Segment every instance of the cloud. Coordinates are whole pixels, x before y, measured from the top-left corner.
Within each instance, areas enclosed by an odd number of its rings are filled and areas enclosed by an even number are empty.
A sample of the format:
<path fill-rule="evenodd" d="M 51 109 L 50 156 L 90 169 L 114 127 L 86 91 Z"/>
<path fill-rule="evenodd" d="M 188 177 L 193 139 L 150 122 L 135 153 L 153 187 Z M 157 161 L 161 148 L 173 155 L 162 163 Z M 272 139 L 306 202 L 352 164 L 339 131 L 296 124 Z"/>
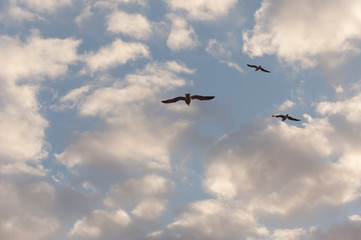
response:
<path fill-rule="evenodd" d="M 46 20 L 40 14 L 51 14 L 62 8 L 63 8 L 72 4 L 70 0 L 59 1 L 53 0 L 9 0 L 4 5 L 2 11 L 0 11 L 0 19 L 6 19 L 6 20 L 10 19 L 13 21 L 21 22 L 25 20 L 28 21 Z"/>
<path fill-rule="evenodd" d="M 80 27 L 81 25 L 82 24 L 84 20 L 92 16 L 93 14 L 91 10 L 91 6 L 89 5 L 85 7 L 80 14 L 81 15 L 78 15 L 75 19 L 75 21 Z"/>
<path fill-rule="evenodd" d="M 166 230 L 158 234 L 157 239 L 239 239 L 241 235 L 255 238 L 253 239 L 262 239 L 269 234 L 268 230 L 263 226 L 258 224 L 255 218 L 250 214 L 244 211 L 215 200 L 204 200 L 189 204 L 180 214 L 174 222 L 168 225 Z"/>
<path fill-rule="evenodd" d="M 88 67 L 92 72 L 99 71 L 104 71 L 110 68 L 127 63 L 128 61 L 135 60 L 141 58 L 148 58 L 150 54 L 149 50 L 147 46 L 143 44 L 135 42 L 125 42 L 120 39 L 116 39 L 109 45 L 100 48 L 98 52 L 94 53 L 88 53 L 83 56 L 83 58 L 86 63 Z"/>
<path fill-rule="evenodd" d="M 171 31 L 168 37 L 167 42 L 167 46 L 173 51 L 178 51 L 186 49 L 193 49 L 199 45 L 198 38 L 192 27 L 188 25 L 186 21 L 182 18 L 173 15 L 169 17 L 171 19 L 172 23 Z"/>
<path fill-rule="evenodd" d="M 0 19 L 5 20 L 9 20 L 7 19 L 18 21 L 16 22 L 29 21 L 44 20 L 44 18 L 43 18 L 37 14 L 22 8 L 16 5 L 15 2 L 12 2 L 7 5 L 7 6 L 3 8 L 0 14 Z"/>
<path fill-rule="evenodd" d="M 179 63 L 173 61 L 162 63 L 153 62 L 131 74 L 126 75 L 124 79 L 117 79 L 109 87 L 93 86 L 93 91 L 87 92 L 88 88 L 71 91 L 65 98 L 74 99 L 79 102 L 77 106 L 80 114 L 84 117 L 96 117 L 104 121 L 104 128 L 97 130 L 90 130 L 77 134 L 62 153 L 55 155 L 57 161 L 69 168 L 72 173 L 69 177 L 75 181 L 89 182 L 96 189 L 109 189 L 98 205 L 97 210 L 84 213 L 82 218 L 77 220 L 68 234 L 69 238 L 79 239 L 90 238 L 107 238 L 111 239 L 121 236 L 142 236 L 157 223 L 162 215 L 168 208 L 168 199 L 174 188 L 174 182 L 160 174 L 171 173 L 170 155 L 177 137 L 190 123 L 180 120 L 174 121 L 163 116 L 159 108 L 160 102 L 159 94 L 166 89 L 171 90 L 185 85 L 186 81 L 177 75 L 181 73 L 193 73 L 194 71 Z M 85 170 L 89 172 L 89 176 L 79 176 L 76 172 Z"/>
<path fill-rule="evenodd" d="M 272 235 L 272 240 L 285 240 L 283 239 L 292 240 L 298 240 L 303 238 L 301 238 L 305 233 L 305 231 L 301 228 L 297 228 L 299 229 L 275 229 Z"/>
<path fill-rule="evenodd" d="M 152 24 L 147 18 L 140 14 L 129 14 L 125 12 L 121 11 L 114 11 L 108 18 L 107 26 L 107 30 L 114 33 L 121 33 L 133 37 L 137 39 L 148 39 L 152 32 Z"/>
<path fill-rule="evenodd" d="M 0 226 L 0 237 L 3 239 L 11 239 L 15 240 L 30 239 L 46 240 L 47 239 L 52 238 L 60 226 L 59 222 L 55 219 L 51 217 L 45 217 L 40 218 L 40 217 L 21 215 L 22 216 L 13 217 L 4 221 L 1 221 Z"/>
<path fill-rule="evenodd" d="M 227 15 L 230 10 L 238 2 L 235 0 L 194 0 L 190 1 L 190 0 L 185 1 L 171 0 L 165 0 L 171 10 L 176 11 L 185 11 L 190 19 L 206 21 L 210 20 L 214 20 L 220 17 Z"/>
<path fill-rule="evenodd" d="M 279 111 L 283 111 L 287 110 L 291 108 L 295 105 L 295 102 L 292 101 L 288 99 L 282 103 L 279 107 L 278 109 Z"/>
<path fill-rule="evenodd" d="M 153 174 L 149 174 L 140 179 L 130 179 L 123 183 L 119 183 L 112 186 L 105 199 L 104 200 L 104 204 L 108 207 L 112 208 L 112 207 L 121 205 L 126 206 L 127 204 L 131 204 L 145 200 L 149 200 L 154 201 L 155 198 L 161 199 L 165 197 L 174 187 L 172 182 L 163 177 L 159 175 Z"/>
<path fill-rule="evenodd" d="M 330 102 L 326 101 L 318 103 L 317 106 L 317 111 L 322 114 L 325 115 L 339 115 L 344 116 L 347 120 L 348 121 L 352 123 L 360 123 L 361 115 L 361 109 L 360 105 L 361 101 L 361 93 L 358 94 L 358 95 L 342 101 Z"/>
<path fill-rule="evenodd" d="M 350 240 L 358 239 L 361 233 L 361 221 L 345 220 L 342 222 L 338 223 L 331 226 L 325 231 L 326 230 L 314 229 L 316 230 L 312 232 L 312 234 L 310 238 L 312 240 L 335 240 L 339 239 Z"/>
<path fill-rule="evenodd" d="M 89 92 L 90 91 L 92 87 L 89 85 L 85 85 L 78 88 L 74 89 L 70 91 L 64 96 L 60 98 L 60 105 L 57 105 L 52 108 L 56 109 L 60 109 L 73 108 L 77 106 L 81 103 L 84 98 L 85 94 Z"/>
<path fill-rule="evenodd" d="M 350 221 L 354 221 L 359 222 L 361 221 L 361 216 L 356 214 L 349 216 L 349 218 L 348 218 Z"/>
<path fill-rule="evenodd" d="M 361 40 L 361 18 L 359 13 L 355 9 L 361 8 L 361 3 L 356 0 L 349 0 L 347 3 L 336 0 L 330 1 L 325 4 L 321 2 L 316 3 L 312 1 L 301 1 L 291 2 L 283 0 L 272 1 L 264 0 L 262 3 L 261 8 L 256 11 L 255 16 L 256 24 L 252 30 L 244 31 L 243 36 L 244 43 L 243 48 L 244 52 L 252 57 L 268 54 L 275 54 L 282 60 L 290 64 L 298 64 L 304 68 L 313 67 L 320 63 L 321 59 L 329 65 L 336 65 L 340 63 L 340 59 L 360 51 L 355 42 Z"/>
<path fill-rule="evenodd" d="M 17 184 L 0 181 L 0 189 L 2 193 L 2 197 L 0 197 L 0 210 L 2 213 L 0 217 L 0 238 L 5 239 L 12 239 L 19 240 L 24 238 L 45 240 L 51 238 L 59 229 L 61 225 L 59 221 L 53 216 L 49 212 L 55 199 L 55 193 L 53 188 L 47 183 L 42 181 L 36 182 L 24 182 Z"/>
<path fill-rule="evenodd" d="M 166 202 L 165 200 L 153 199 L 150 199 L 142 201 L 139 205 L 138 203 L 137 207 L 132 211 L 132 213 L 136 218 L 149 221 L 152 221 L 159 218 L 159 217 L 166 209 Z"/>
<path fill-rule="evenodd" d="M 93 211 L 85 217 L 75 222 L 68 236 L 75 239 L 90 238 L 101 238 L 108 237 L 111 239 L 121 236 L 144 236 L 144 230 L 158 222 L 159 218 L 167 209 L 168 197 L 174 187 L 174 183 L 170 180 L 159 175 L 153 174 L 149 174 L 139 178 L 131 178 L 126 181 L 117 183 L 112 186 L 103 201 L 103 209 L 98 209 Z M 115 227 L 119 224 L 119 227 Z"/>
<path fill-rule="evenodd" d="M 127 75 L 124 82 L 116 82 L 112 87 L 106 88 L 101 88 L 94 91 L 92 95 L 88 96 L 85 103 L 80 106 L 80 113 L 84 115 L 94 116 L 95 115 L 106 117 L 110 113 L 113 115 L 117 115 L 122 113 L 126 113 L 128 108 L 131 112 L 132 111 L 137 109 L 129 109 L 129 106 L 140 102 L 144 104 L 151 103 L 155 101 L 159 101 L 158 95 L 162 89 L 171 89 L 182 86 L 186 84 L 185 80 L 175 74 L 178 73 L 193 73 L 193 71 L 177 63 L 171 62 L 166 62 L 165 64 L 153 63 L 146 65 L 144 69 Z"/>
<path fill-rule="evenodd" d="M 357 85 L 336 94 L 339 100 L 323 97 L 321 102 L 312 102 L 314 108 L 306 110 L 312 115 L 304 114 L 301 122 L 281 122 L 269 117 L 256 119 L 249 115 L 250 120 L 238 130 L 224 122 L 214 121 L 219 114 L 217 106 L 195 102 L 189 109 L 184 103 L 165 105 L 160 100 L 181 95 L 187 90 L 208 87 L 215 88 L 205 82 L 192 82 L 193 74 L 204 74 L 195 67 L 184 62 L 192 56 L 182 51 L 197 48 L 202 40 L 205 61 L 214 59 L 241 72 L 242 68 L 233 59 L 239 43 L 239 36 L 219 31 L 229 17 L 240 17 L 232 10 L 241 1 L 160 1 L 161 5 L 147 7 L 148 2 L 143 0 L 55 1 L 21 1 L 10 0 L 0 4 L 0 12 L 11 10 L 20 12 L 19 19 L 47 21 L 20 24 L 11 22 L 1 16 L 3 30 L 15 36 L 0 36 L 0 63 L 2 67 L 0 74 L 0 160 L 0 239 L 167 239 L 248 239 L 349 239 L 360 236 L 360 213 L 357 209 L 360 198 L 361 180 L 360 148 L 361 132 L 358 104 L 361 100 L 358 93 L 352 96 L 345 96 L 350 92 L 360 92 Z M 86 23 L 89 16 L 107 34 L 90 39 L 87 30 L 76 25 Z M 218 20 L 229 13 L 233 14 L 215 25 L 212 40 L 200 35 L 205 26 L 198 21 Z M 297 102 L 286 100 L 277 108 L 281 111 L 296 107 Z M 339 218 L 341 214 L 346 220 L 334 225 L 323 219 Z M 118 16 L 137 29 L 133 32 L 119 22 Z M 40 30 L 29 30 L 28 25 L 40 24 Z M 159 42 L 144 43 L 155 36 Z M 316 54 L 306 57 L 318 62 Z M 72 35 L 76 37 L 56 38 L 57 34 L 63 36 Z M 357 39 L 349 45 L 356 48 Z M 216 136 L 223 133 L 224 137 L 218 140 Z M 319 76 L 312 71 L 310 78 Z M 54 37 L 40 35 L 39 31 Z M 75 2 L 80 8 L 71 7 Z M 339 16 L 337 10 L 330 13 Z M 249 39 L 255 34 L 248 32 Z M 346 217 L 345 209 L 350 210 Z"/>
<path fill-rule="evenodd" d="M 40 115 L 37 94 L 39 90 L 38 84 L 46 77 L 54 78 L 66 73 L 69 64 L 74 63 L 78 58 L 75 50 L 81 41 L 71 39 L 41 38 L 36 31 L 24 42 L 20 41 L 19 39 L 6 36 L 0 36 L 0 50 L 2 54 L 0 58 L 0 63 L 3 68 L 0 74 L 0 81 L 2 85 L 0 101 L 0 116 L 2 120 L 0 124 L 0 129 L 3 133 L 0 138 L 0 155 L 5 162 L 14 161 L 36 161 L 46 156 L 45 144 L 45 129 L 49 123 Z M 19 171 L 26 170 L 20 165 L 13 165 L 20 167 Z"/>
<path fill-rule="evenodd" d="M 304 212 L 317 206 L 335 205 L 339 206 L 359 198 L 358 190 L 361 186 L 357 176 L 361 173 L 361 165 L 355 161 L 361 156 L 358 150 L 351 148 L 349 144 L 343 145 L 341 149 L 335 147 L 339 145 L 337 140 L 333 141 L 337 134 L 341 134 L 338 129 L 325 119 L 312 119 L 308 116 L 310 123 L 303 123 L 303 128 L 297 127 L 280 122 L 276 125 L 270 124 L 263 130 L 254 132 L 248 137 L 247 143 L 237 143 L 237 136 L 234 140 L 231 136 L 223 138 L 221 146 L 228 143 L 232 146 L 218 156 L 212 158 L 207 165 L 205 176 L 204 185 L 208 192 L 218 199 L 237 200 L 242 201 L 242 205 L 255 212 L 261 212 L 286 216 L 302 209 Z M 339 152 L 344 153 L 337 158 Z M 337 161 L 331 160 L 336 157 Z"/>
<path fill-rule="evenodd" d="M 69 64 L 75 63 L 79 59 L 76 51 L 81 41 L 69 38 L 65 39 L 51 38 L 42 38 L 39 34 L 37 30 L 33 30 L 31 35 L 25 42 L 21 42 L 19 39 L 6 36 L 0 36 L 0 48 L 2 52 L 2 56 L 0 59 L 0 63 L 3 67 L 0 76 L 9 79 L 30 78 L 28 77 L 37 78 L 41 78 L 48 77 L 53 78 L 65 73 L 66 73 Z"/>
<path fill-rule="evenodd" d="M 15 0 L 15 2 L 20 4 L 24 4 L 30 9 L 37 12 L 48 13 L 50 12 L 51 13 L 55 11 L 59 8 L 66 6 L 71 5 L 71 1 L 69 0 L 60 1 L 54 0 Z"/>
<path fill-rule="evenodd" d="M 45 129 L 48 125 L 48 122 L 40 115 L 36 97 L 37 88 L 28 86 L 18 86 L 13 83 L 3 84 L 1 100 L 1 109 L 0 116 L 2 120 L 0 124 L 0 130 L 3 133 L 0 138 L 0 155 L 4 162 L 27 161 L 36 161 L 46 156 L 45 145 Z"/>
<path fill-rule="evenodd" d="M 98 7 L 114 9 L 120 4 L 133 4 L 131 3 L 137 4 L 141 6 L 143 6 L 147 5 L 147 2 L 144 0 L 100 0 L 95 3 L 94 6 Z"/>
<path fill-rule="evenodd" d="M 175 136 L 188 125 L 186 122 L 178 121 L 171 123 L 165 123 L 165 119 L 159 118 L 159 109 L 152 107 L 152 112 L 147 111 L 148 107 L 160 102 L 159 93 L 166 89 L 172 89 L 185 85 L 185 81 L 169 69 L 182 65 L 172 63 L 158 64 L 148 64 L 144 69 L 134 74 L 129 74 L 125 77 L 125 81 L 116 81 L 111 87 L 103 87 L 95 90 L 89 95 L 82 100 L 83 103 L 79 105 L 79 112 L 84 116 L 94 116 L 98 117 L 106 122 L 106 128 L 102 131 L 88 131 L 79 135 L 76 141 L 72 144 L 62 153 L 57 156 L 57 160 L 69 167 L 73 167 L 80 164 L 92 165 L 113 164 L 131 167 L 136 167 L 140 169 L 155 169 L 168 171 L 170 167 L 169 163 L 170 145 Z M 182 71 L 191 71 L 183 66 Z M 100 163 L 98 159 L 103 159 Z M 179 71 L 178 67 L 175 71 Z"/>
<path fill-rule="evenodd" d="M 50 212 L 55 201 L 55 192 L 52 186 L 43 180 L 50 172 L 39 162 L 48 155 L 47 143 L 45 139 L 45 131 L 49 123 L 40 113 L 41 107 L 37 97 L 40 91 L 40 85 L 47 78 L 55 78 L 65 74 L 70 64 L 74 63 L 79 59 L 76 50 L 81 41 L 72 39 L 42 38 L 35 29 L 31 35 L 22 39 L 14 37 L 0 36 L 0 49 L 2 53 L 0 60 L 2 67 L 0 74 L 0 82 L 2 86 L 0 93 L 0 115 L 1 119 L 0 128 L 2 134 L 0 138 L 0 156 L 2 160 L 0 167 L 1 176 L 0 189 L 5 198 L 0 198 L 0 209 L 2 213 L 0 219 L 0 239 L 50 239 L 61 229 L 61 223 Z M 13 184 L 11 179 L 16 179 Z"/>
<path fill-rule="evenodd" d="M 12 164 L 8 164 L 0 165 L 0 173 L 4 175 L 2 176 L 8 176 L 24 174 L 29 175 L 40 177 L 44 177 L 46 176 L 48 171 L 44 169 L 43 165 L 41 165 L 31 166 L 21 162 L 19 162 Z"/>
<path fill-rule="evenodd" d="M 178 62 L 174 61 L 170 61 L 166 63 L 166 68 L 173 72 L 178 73 L 194 74 L 196 72 L 194 71 L 196 70 L 187 68 L 184 64 L 179 64 Z"/>
<path fill-rule="evenodd" d="M 127 213 L 121 209 L 113 212 L 109 212 L 101 210 L 95 210 L 90 216 L 77 221 L 71 230 L 68 235 L 71 238 L 79 239 L 98 238 L 103 238 L 121 233 L 123 229 L 127 227 L 131 222 L 131 220 Z"/>
<path fill-rule="evenodd" d="M 234 68 L 235 69 L 239 72 L 244 72 L 244 70 L 238 64 L 231 61 L 231 58 L 232 54 L 230 50 L 226 49 L 227 48 L 223 44 L 219 42 L 215 39 L 210 39 L 206 48 L 206 51 L 211 55 L 214 57 L 221 63 L 227 64 L 230 68 Z"/>

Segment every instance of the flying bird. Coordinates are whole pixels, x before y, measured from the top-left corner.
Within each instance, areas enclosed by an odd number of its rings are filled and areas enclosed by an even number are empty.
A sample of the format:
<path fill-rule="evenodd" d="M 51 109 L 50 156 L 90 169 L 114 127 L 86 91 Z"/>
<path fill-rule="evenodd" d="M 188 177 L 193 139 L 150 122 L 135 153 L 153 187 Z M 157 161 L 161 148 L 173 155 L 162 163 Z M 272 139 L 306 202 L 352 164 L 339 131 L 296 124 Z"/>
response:
<path fill-rule="evenodd" d="M 185 97 L 181 96 L 166 100 L 161 101 L 164 103 L 173 103 L 181 100 L 185 101 L 185 103 L 189 106 L 191 102 L 193 99 L 202 100 L 210 100 L 214 98 L 216 96 L 207 96 L 193 95 L 191 96 L 188 92 L 187 94 L 186 92 Z"/>
<path fill-rule="evenodd" d="M 250 68 L 255 68 L 255 72 L 256 71 L 260 70 L 264 72 L 270 73 L 271 72 L 267 70 L 263 68 L 261 68 L 263 67 L 259 65 L 259 66 L 247 64 L 247 66 L 252 67 Z"/>
<path fill-rule="evenodd" d="M 298 119 L 294 118 L 290 116 L 288 115 L 290 114 L 285 114 L 287 115 L 272 115 L 272 117 L 277 118 L 282 118 L 282 121 L 285 121 L 287 119 L 294 121 L 301 121 Z"/>

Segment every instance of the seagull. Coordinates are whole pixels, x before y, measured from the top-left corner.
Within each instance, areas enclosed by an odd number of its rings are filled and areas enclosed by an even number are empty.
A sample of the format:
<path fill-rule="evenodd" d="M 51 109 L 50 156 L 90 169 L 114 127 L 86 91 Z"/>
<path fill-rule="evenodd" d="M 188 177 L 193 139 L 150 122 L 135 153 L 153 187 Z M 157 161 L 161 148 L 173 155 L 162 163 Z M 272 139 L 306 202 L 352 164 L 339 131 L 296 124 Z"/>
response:
<path fill-rule="evenodd" d="M 210 100 L 214 98 L 216 96 L 208 96 L 192 95 L 191 97 L 190 93 L 186 93 L 185 96 L 186 97 L 181 96 L 166 100 L 161 101 L 164 103 L 173 103 L 181 100 L 185 101 L 185 103 L 189 106 L 191 102 L 193 99 L 202 100 Z"/>
<path fill-rule="evenodd" d="M 278 117 L 282 118 L 282 121 L 285 121 L 287 119 L 295 121 L 301 121 L 298 119 L 296 119 L 290 116 L 288 115 L 290 114 L 285 114 L 287 115 L 272 115 L 272 117 L 276 118 L 280 118 Z"/>
<path fill-rule="evenodd" d="M 247 64 L 247 66 L 252 67 L 250 68 L 255 68 L 255 72 L 256 71 L 260 70 L 264 72 L 270 73 L 270 71 L 266 70 L 263 68 L 261 68 L 263 67 L 259 65 L 259 66 Z"/>

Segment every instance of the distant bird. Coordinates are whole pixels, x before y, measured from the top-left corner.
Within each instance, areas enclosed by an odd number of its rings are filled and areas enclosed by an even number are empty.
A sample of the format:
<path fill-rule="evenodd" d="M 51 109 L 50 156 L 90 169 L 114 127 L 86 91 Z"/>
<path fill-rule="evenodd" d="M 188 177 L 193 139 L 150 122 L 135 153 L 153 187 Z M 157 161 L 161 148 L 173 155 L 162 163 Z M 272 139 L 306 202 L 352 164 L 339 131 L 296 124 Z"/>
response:
<path fill-rule="evenodd" d="M 247 64 L 247 66 L 252 67 L 250 68 L 255 68 L 255 72 L 256 71 L 260 70 L 264 72 L 270 73 L 270 71 L 266 70 L 263 68 L 261 68 L 263 67 L 259 65 L 259 66 Z"/>
<path fill-rule="evenodd" d="M 193 99 L 202 100 L 210 100 L 214 98 L 216 96 L 207 96 L 193 95 L 191 96 L 188 92 L 187 94 L 186 92 L 185 97 L 181 96 L 174 98 L 161 101 L 164 103 L 173 103 L 181 100 L 185 101 L 185 103 L 189 106 L 191 102 Z"/>
<path fill-rule="evenodd" d="M 285 114 L 287 115 L 272 115 L 272 117 L 277 118 L 282 118 L 282 121 L 285 121 L 287 119 L 294 121 L 301 121 L 298 119 L 296 119 L 290 116 L 288 115 L 290 114 Z"/>

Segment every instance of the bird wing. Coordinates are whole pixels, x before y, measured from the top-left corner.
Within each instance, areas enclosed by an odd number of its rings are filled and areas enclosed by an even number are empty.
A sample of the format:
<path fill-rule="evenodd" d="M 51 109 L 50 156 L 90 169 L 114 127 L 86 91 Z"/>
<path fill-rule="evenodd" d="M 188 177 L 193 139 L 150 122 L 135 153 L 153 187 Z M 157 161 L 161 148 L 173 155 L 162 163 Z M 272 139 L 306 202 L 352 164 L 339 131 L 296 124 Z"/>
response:
<path fill-rule="evenodd" d="M 181 100 L 185 101 L 185 97 L 181 96 L 179 97 L 174 98 L 165 100 L 161 101 L 164 103 L 173 103 Z"/>
<path fill-rule="evenodd" d="M 289 120 L 297 121 L 301 121 L 300 120 L 292 117 L 288 117 Z"/>
<path fill-rule="evenodd" d="M 261 71 L 270 73 L 271 72 L 265 69 L 261 68 L 260 68 Z"/>
<path fill-rule="evenodd" d="M 246 65 L 252 68 L 257 68 L 257 66 L 248 64 Z"/>
<path fill-rule="evenodd" d="M 216 96 L 204 96 L 196 95 L 192 95 L 191 97 L 192 101 L 193 99 L 202 100 L 210 100 L 214 98 Z"/>

